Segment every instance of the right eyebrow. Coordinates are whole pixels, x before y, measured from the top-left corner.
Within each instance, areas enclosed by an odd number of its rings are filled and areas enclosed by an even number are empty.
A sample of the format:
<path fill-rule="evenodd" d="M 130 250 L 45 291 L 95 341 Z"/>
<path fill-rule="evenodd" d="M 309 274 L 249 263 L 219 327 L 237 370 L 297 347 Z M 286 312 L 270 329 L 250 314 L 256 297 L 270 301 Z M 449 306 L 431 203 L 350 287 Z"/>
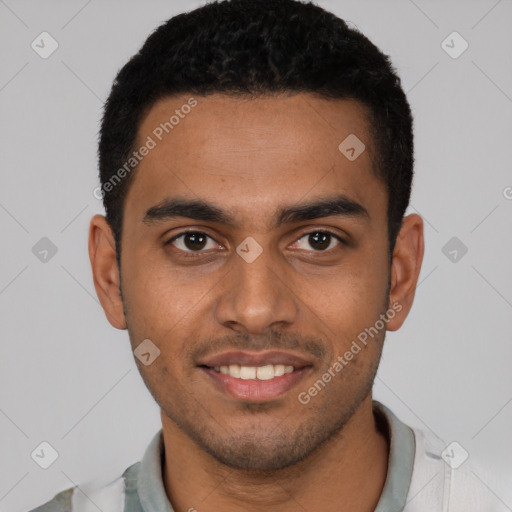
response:
<path fill-rule="evenodd" d="M 145 224 L 149 225 L 172 219 L 176 217 L 184 217 L 196 220 L 203 221 L 218 222 L 233 226 L 236 226 L 234 219 L 222 210 L 214 205 L 203 200 L 193 200 L 182 198 L 168 198 L 147 210 L 142 220 Z"/>

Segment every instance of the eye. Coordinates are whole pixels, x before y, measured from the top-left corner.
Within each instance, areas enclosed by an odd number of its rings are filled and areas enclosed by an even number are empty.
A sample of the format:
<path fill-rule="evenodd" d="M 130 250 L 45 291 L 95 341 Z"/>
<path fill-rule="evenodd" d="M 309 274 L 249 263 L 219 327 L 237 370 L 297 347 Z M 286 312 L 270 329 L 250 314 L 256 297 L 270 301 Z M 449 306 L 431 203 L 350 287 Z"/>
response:
<path fill-rule="evenodd" d="M 317 252 L 326 252 L 333 247 L 333 242 L 335 242 L 334 247 L 340 244 L 347 245 L 343 239 L 337 235 L 329 231 L 321 230 L 317 230 L 305 234 L 300 238 L 299 238 L 295 244 L 297 244 L 299 249 L 304 249 L 308 250 L 307 246 L 311 247 Z M 304 243 L 300 241 L 305 240 Z"/>
<path fill-rule="evenodd" d="M 185 252 L 200 252 L 204 249 L 209 249 L 218 247 L 218 244 L 209 236 L 203 232 L 193 231 L 189 231 L 178 234 L 165 243 L 165 245 L 174 245 L 176 248 Z M 208 239 L 212 242 L 208 248 Z"/>

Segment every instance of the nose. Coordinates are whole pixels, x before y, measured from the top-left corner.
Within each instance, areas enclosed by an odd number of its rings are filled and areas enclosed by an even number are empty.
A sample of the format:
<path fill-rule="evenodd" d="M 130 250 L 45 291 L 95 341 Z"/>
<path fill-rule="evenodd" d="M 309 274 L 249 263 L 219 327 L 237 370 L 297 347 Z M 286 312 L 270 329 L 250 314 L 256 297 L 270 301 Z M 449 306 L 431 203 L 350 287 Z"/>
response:
<path fill-rule="evenodd" d="M 264 249 L 260 255 L 253 261 L 249 263 L 236 253 L 233 263 L 234 267 L 226 276 L 221 289 L 221 293 L 215 307 L 215 314 L 217 322 L 236 331 L 252 334 L 261 334 L 277 327 L 283 327 L 294 323 L 298 313 L 298 298 L 287 280 L 286 270 L 280 265 L 279 259 L 271 254 L 270 250 Z"/>

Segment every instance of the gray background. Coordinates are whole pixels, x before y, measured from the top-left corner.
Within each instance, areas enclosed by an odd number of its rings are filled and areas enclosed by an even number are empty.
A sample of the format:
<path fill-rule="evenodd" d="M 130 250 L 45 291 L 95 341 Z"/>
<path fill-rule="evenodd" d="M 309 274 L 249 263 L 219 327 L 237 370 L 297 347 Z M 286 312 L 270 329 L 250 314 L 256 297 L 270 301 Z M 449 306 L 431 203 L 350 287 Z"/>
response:
<path fill-rule="evenodd" d="M 127 332 L 113 329 L 107 321 L 94 292 L 87 250 L 89 217 L 104 210 L 91 191 L 98 185 L 96 151 L 101 108 L 117 71 L 157 26 L 171 16 L 204 3 L 193 1 L 44 1 L 0 0 L 0 37 L 2 61 L 0 68 L 1 163 L 0 220 L 2 246 L 0 274 L 1 347 L 0 368 L 0 511 L 23 512 L 49 499 L 58 491 L 104 475 L 119 476 L 127 466 L 140 459 L 149 440 L 160 427 L 159 410 L 144 385 L 131 354 Z M 425 220 L 426 252 L 414 308 L 401 331 L 388 334 L 374 396 L 390 407 L 404 422 L 436 433 L 447 445 L 455 440 L 473 456 L 501 470 L 511 470 L 512 452 L 512 286 L 512 66 L 511 1 L 322 1 L 318 3 L 355 25 L 391 57 L 400 74 L 415 116 L 416 174 L 410 212 L 419 212 Z M 48 469 L 41 469 L 30 456 L 43 440 L 49 442 L 60 455 Z M 30 46 L 43 30 L 49 32 L 60 46 L 48 59 L 42 59 Z M 447 54 L 440 43 L 456 30 L 470 45 L 457 59 Z M 58 250 L 43 263 L 32 250 L 43 236 L 51 240 Z M 510 497 L 475 473 L 473 485 L 484 488 L 512 509 Z M 442 250 L 452 237 L 458 237 L 457 262 L 451 246 Z M 460 42 L 448 40 L 453 52 L 461 48 Z M 460 242 L 469 250 L 461 258 Z"/>

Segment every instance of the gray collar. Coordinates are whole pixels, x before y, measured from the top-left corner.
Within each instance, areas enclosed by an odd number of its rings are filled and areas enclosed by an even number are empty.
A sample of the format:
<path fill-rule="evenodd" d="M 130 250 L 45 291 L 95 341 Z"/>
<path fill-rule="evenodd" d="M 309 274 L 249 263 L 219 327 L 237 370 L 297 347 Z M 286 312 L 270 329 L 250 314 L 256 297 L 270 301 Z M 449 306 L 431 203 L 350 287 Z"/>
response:
<path fill-rule="evenodd" d="M 413 430 L 398 419 L 391 410 L 379 402 L 374 400 L 373 409 L 378 427 L 386 434 L 390 443 L 387 476 L 381 496 L 374 512 L 401 512 L 405 506 L 412 475 L 415 451 L 415 439 Z"/>

